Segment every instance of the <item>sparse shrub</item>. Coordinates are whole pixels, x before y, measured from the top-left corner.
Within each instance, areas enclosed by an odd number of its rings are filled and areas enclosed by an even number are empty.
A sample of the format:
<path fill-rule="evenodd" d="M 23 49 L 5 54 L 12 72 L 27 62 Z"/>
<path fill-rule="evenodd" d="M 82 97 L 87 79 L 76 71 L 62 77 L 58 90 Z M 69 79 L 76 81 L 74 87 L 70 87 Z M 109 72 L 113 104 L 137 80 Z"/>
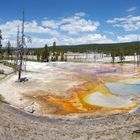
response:
<path fill-rule="evenodd" d="M 2 97 L 1 93 L 0 96 L 0 101 L 1 103 L 5 103 L 8 104 L 7 100 L 6 102 L 4 98 L 5 97 Z"/>
<path fill-rule="evenodd" d="M 0 70 L 0 74 L 4 74 L 4 70 Z"/>

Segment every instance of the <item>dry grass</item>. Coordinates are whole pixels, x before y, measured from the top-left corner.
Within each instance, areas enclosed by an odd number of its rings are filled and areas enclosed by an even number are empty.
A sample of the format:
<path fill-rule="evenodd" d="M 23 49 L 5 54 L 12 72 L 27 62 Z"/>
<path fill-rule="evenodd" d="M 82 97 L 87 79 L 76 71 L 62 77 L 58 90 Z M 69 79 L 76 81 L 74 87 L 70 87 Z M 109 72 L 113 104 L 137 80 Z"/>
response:
<path fill-rule="evenodd" d="M 5 97 L 2 97 L 1 93 L 0 96 L 0 101 L 1 103 L 5 103 L 8 104 L 7 100 L 6 102 L 4 98 Z"/>

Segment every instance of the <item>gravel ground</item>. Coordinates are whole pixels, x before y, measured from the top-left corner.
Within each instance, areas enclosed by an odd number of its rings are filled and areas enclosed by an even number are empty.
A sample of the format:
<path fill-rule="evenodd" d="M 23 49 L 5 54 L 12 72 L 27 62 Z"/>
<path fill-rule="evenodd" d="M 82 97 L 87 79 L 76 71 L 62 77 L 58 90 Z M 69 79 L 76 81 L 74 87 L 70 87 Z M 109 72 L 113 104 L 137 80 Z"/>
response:
<path fill-rule="evenodd" d="M 140 133 L 133 133 L 133 131 L 138 130 L 140 129 L 140 111 L 138 110 L 131 114 L 113 115 L 100 118 L 92 119 L 78 118 L 80 119 L 60 119 L 54 118 L 35 116 L 31 114 L 28 114 L 3 103 L 0 103 L 0 140 L 139 140 L 140 138 Z"/>

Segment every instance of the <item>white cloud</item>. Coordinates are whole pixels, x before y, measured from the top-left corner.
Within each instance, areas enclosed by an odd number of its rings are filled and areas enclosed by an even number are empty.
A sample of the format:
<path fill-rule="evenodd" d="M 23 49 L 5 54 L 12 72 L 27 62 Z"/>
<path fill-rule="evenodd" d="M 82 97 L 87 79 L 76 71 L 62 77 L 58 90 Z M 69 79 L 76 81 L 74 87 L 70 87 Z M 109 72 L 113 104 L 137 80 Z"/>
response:
<path fill-rule="evenodd" d="M 56 38 L 52 38 L 48 39 L 44 38 L 36 38 L 36 37 L 32 39 L 32 44 L 29 44 L 30 47 L 44 47 L 45 43 L 46 44 L 49 46 L 51 46 L 54 41 L 57 42 L 58 42 L 58 39 Z"/>
<path fill-rule="evenodd" d="M 117 38 L 118 42 L 127 42 L 138 41 L 140 38 L 140 34 L 128 34 L 130 35 L 118 36 Z"/>
<path fill-rule="evenodd" d="M 45 27 L 56 29 L 59 29 L 61 31 L 65 31 L 71 34 L 77 34 L 83 32 L 92 32 L 96 31 L 100 24 L 98 21 L 87 20 L 85 17 L 86 14 L 83 12 L 78 12 L 80 13 L 76 13 L 74 16 L 60 19 L 58 20 L 51 20 L 45 19 L 47 20 L 42 21 L 42 25 Z"/>
<path fill-rule="evenodd" d="M 4 24 L 0 24 L 0 28 L 2 31 L 2 35 L 3 33 L 4 38 L 7 38 L 11 36 L 16 35 L 17 27 L 17 26 L 21 24 L 22 23 L 18 20 L 12 20 L 14 21 L 9 21 Z"/>
<path fill-rule="evenodd" d="M 115 33 L 111 31 L 104 31 L 105 34 L 114 35 Z"/>
<path fill-rule="evenodd" d="M 108 20 L 105 22 L 112 24 L 126 20 L 126 18 L 113 18 L 115 19 Z"/>
<path fill-rule="evenodd" d="M 67 37 L 63 39 L 66 45 L 67 44 L 84 44 L 99 43 L 113 43 L 113 41 L 112 40 L 107 38 L 105 35 L 97 34 L 87 34 L 89 35 L 84 35 L 79 37 L 73 38 L 75 37 Z"/>
<path fill-rule="evenodd" d="M 107 20 L 107 23 L 109 23 L 113 25 L 115 27 L 120 27 L 124 28 L 125 31 L 134 31 L 140 29 L 140 16 L 136 16 L 128 15 L 130 16 L 119 18 L 115 18 L 111 20 Z"/>
<path fill-rule="evenodd" d="M 127 12 L 132 12 L 137 10 L 137 7 L 135 6 L 133 7 L 132 7 L 128 9 L 127 8 Z"/>
<path fill-rule="evenodd" d="M 57 19 L 50 19 L 50 20 L 47 18 L 40 21 L 39 22 L 35 20 L 31 21 L 26 21 L 25 24 L 25 34 L 28 35 L 33 35 L 31 36 L 32 42 L 32 44 L 27 44 L 28 47 L 43 47 L 44 45 L 45 44 L 52 45 L 53 42 L 56 41 L 58 45 L 70 44 L 74 44 L 99 43 L 109 43 L 113 42 L 112 40 L 107 38 L 106 36 L 101 34 L 97 34 L 96 31 L 100 25 L 99 21 L 95 21 L 86 18 L 86 14 L 83 12 L 79 12 L 70 17 L 61 18 Z M 15 45 L 16 47 L 16 40 L 17 28 L 19 24 L 21 28 L 21 21 L 19 20 L 11 20 L 13 21 L 8 21 L 3 24 L 0 24 L 0 29 L 2 30 L 3 38 L 4 38 L 3 42 L 3 46 L 5 46 L 4 43 L 5 45 L 9 39 L 14 47 Z"/>
<path fill-rule="evenodd" d="M 54 36 L 54 35 L 58 35 L 59 33 L 57 31 L 46 27 L 41 26 L 40 27 L 36 21 L 31 21 L 33 22 L 26 22 L 25 25 L 25 32 L 30 33 L 42 33 L 40 34 L 45 33 L 46 33 L 46 34 Z"/>
<path fill-rule="evenodd" d="M 58 27 L 57 21 L 53 20 L 49 20 L 47 19 L 42 21 L 42 26 L 54 29 L 57 29 Z"/>
<path fill-rule="evenodd" d="M 62 19 L 61 21 L 62 25 L 60 27 L 61 30 L 66 31 L 71 34 L 77 34 L 81 32 L 95 32 L 100 25 L 101 24 L 97 21 L 87 20 L 82 16 L 86 16 L 85 15 L 84 13 L 79 13 L 75 14 L 75 16 L 67 18 Z"/>
<path fill-rule="evenodd" d="M 69 45 L 80 44 L 84 44 L 99 43 L 113 43 L 113 41 L 112 40 L 107 38 L 105 35 L 97 34 L 87 34 L 89 35 L 85 35 L 77 37 L 63 36 L 58 37 L 60 38 L 54 38 L 56 37 L 48 39 L 44 38 L 33 38 L 32 40 L 32 44 L 29 44 L 29 47 L 42 47 L 45 45 L 43 44 L 48 44 L 50 47 L 54 41 L 58 44 L 56 45 Z"/>
<path fill-rule="evenodd" d="M 32 33 L 43 34 L 47 34 L 52 36 L 57 35 L 58 35 L 58 32 L 55 30 L 40 26 L 38 24 L 36 21 L 32 21 L 30 22 L 25 22 L 25 32 L 28 33 Z M 21 21 L 19 20 L 12 20 L 14 21 L 9 21 L 4 24 L 0 24 L 0 28 L 2 31 L 2 35 L 3 33 L 4 38 L 8 38 L 14 36 L 16 36 L 17 32 L 17 27 L 21 25 Z"/>
<path fill-rule="evenodd" d="M 8 41 L 10 41 L 11 45 L 12 46 L 16 46 L 16 40 L 12 40 L 7 38 L 4 38 L 2 41 L 2 46 L 7 46 Z"/>
<path fill-rule="evenodd" d="M 75 16 L 82 16 L 80 17 L 87 15 L 83 12 L 78 12 L 80 13 L 76 13 Z"/>
<path fill-rule="evenodd" d="M 64 31 L 67 31 L 72 34 L 76 34 L 82 32 L 92 32 L 96 31 L 99 25 L 100 25 L 99 22 L 93 22 L 90 20 L 86 21 L 88 20 L 82 19 L 76 19 L 78 20 L 73 19 L 73 21 L 64 25 L 63 25 L 59 28 Z"/>

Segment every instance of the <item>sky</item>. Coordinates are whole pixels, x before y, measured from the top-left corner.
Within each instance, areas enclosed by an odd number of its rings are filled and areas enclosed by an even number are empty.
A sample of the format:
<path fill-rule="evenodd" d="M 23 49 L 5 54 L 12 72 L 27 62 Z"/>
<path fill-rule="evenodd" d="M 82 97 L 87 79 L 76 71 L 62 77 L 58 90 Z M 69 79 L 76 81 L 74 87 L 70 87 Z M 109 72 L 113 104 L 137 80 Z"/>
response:
<path fill-rule="evenodd" d="M 19 26 L 21 32 L 21 24 L 22 14 L 23 8 L 25 11 L 25 34 L 26 38 L 31 37 L 32 42 L 28 42 L 28 39 L 26 39 L 28 47 L 42 47 L 46 44 L 50 47 L 53 43 L 55 41 L 57 45 L 67 45 L 84 44 L 107 43 L 113 43 L 128 42 L 140 40 L 140 0 L 0 0 L 0 29 L 2 30 L 3 40 L 3 46 L 7 46 L 6 45 L 9 40 L 13 46 L 16 46 L 16 41 L 17 27 Z"/>

